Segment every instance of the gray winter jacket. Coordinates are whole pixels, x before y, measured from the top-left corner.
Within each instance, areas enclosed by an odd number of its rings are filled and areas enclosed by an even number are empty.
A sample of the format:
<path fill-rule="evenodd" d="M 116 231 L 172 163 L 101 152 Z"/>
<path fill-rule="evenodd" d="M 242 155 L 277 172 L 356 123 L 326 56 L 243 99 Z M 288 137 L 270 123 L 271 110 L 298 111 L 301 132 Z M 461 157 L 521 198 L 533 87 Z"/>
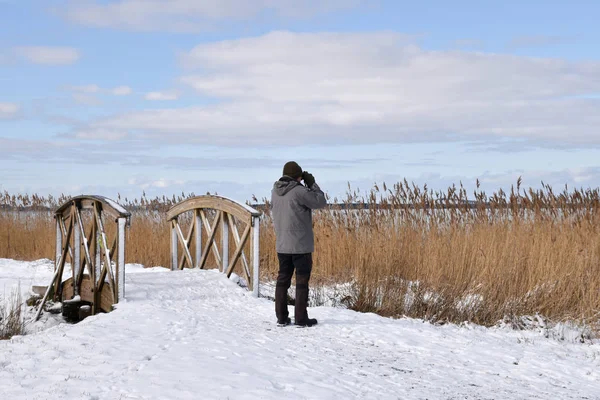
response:
<path fill-rule="evenodd" d="M 276 237 L 276 253 L 291 254 L 302 254 L 314 252 L 314 237 L 312 225 L 312 210 L 325 207 L 327 203 L 324 194 L 316 183 L 309 189 L 292 178 L 283 176 L 279 181 L 275 182 L 271 194 L 272 214 Z"/>

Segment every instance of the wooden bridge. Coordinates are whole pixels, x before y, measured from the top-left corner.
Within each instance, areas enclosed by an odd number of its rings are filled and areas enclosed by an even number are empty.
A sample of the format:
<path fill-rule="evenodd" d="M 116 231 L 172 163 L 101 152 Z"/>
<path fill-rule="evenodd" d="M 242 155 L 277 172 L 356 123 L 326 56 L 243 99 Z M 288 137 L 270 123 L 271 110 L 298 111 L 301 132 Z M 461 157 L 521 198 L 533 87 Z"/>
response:
<path fill-rule="evenodd" d="M 131 224 L 131 214 L 116 202 L 103 196 L 87 195 L 73 198 L 61 205 L 54 213 L 56 224 L 56 255 L 54 275 L 45 292 L 34 319 L 39 318 L 45 304 L 50 298 L 55 302 L 61 302 L 63 315 L 72 320 L 77 320 L 91 314 L 111 311 L 114 305 L 125 297 L 125 274 L 126 228 Z M 259 260 L 260 212 L 248 206 L 221 196 L 206 195 L 191 198 L 174 205 L 167 213 L 167 219 L 171 225 L 171 270 L 179 270 L 185 268 L 205 268 L 211 252 L 217 268 L 229 277 L 234 273 L 237 264 L 241 264 L 242 271 L 238 275 L 243 276 L 256 297 L 259 292 Z M 229 241 L 231 235 L 235 245 L 235 251 L 230 255 Z M 250 239 L 250 262 L 246 256 L 245 248 Z M 221 234 L 221 251 L 216 240 L 218 230 Z M 67 262 L 71 263 L 70 273 L 66 273 Z M 184 237 L 184 230 L 187 222 L 189 226 Z M 179 258 L 180 246 L 183 252 Z"/>

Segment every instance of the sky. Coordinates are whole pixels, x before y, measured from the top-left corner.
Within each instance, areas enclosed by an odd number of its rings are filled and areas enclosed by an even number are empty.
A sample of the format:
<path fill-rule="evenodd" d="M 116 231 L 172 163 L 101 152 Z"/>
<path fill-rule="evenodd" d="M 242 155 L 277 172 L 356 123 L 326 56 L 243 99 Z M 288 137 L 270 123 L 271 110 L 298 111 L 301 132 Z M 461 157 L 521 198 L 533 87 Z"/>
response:
<path fill-rule="evenodd" d="M 85 194 L 129 197 L 216 193 L 244 201 L 267 198 L 286 161 L 296 160 L 331 197 L 344 197 L 348 187 L 365 191 L 384 182 L 389 186 L 404 179 L 439 191 L 461 182 L 471 191 L 478 179 L 487 192 L 510 188 L 521 175 L 525 187 L 539 188 L 542 181 L 558 189 L 600 186 L 600 55 L 600 29 L 597 25 L 600 3 L 591 1 L 475 1 L 247 0 L 126 0 L 110 1 L 0 0 L 0 192 L 74 195 Z"/>

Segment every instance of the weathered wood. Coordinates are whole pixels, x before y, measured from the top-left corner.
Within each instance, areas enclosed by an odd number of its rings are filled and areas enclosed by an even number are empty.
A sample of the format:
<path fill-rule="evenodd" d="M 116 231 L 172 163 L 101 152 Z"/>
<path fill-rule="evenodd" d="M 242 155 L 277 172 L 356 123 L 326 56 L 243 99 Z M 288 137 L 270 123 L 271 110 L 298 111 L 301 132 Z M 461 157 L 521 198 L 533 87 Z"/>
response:
<path fill-rule="evenodd" d="M 201 208 L 200 212 L 201 218 L 203 222 L 208 235 L 214 238 L 208 244 L 207 245 L 207 253 L 209 249 L 212 249 L 213 254 L 219 270 L 221 269 L 222 262 L 221 257 L 217 243 L 214 239 L 216 231 L 223 217 L 223 212 L 219 210 L 215 211 L 217 212 L 212 228 L 209 224 L 208 219 L 204 211 Z"/>
<path fill-rule="evenodd" d="M 60 220 L 61 230 L 64 236 L 63 239 L 63 244 L 67 246 L 68 248 L 68 253 L 70 261 L 73 262 L 73 255 L 69 239 L 67 238 L 66 237 L 67 230 L 65 222 L 69 221 L 70 224 L 70 216 L 67 218 L 60 218 Z"/>
<path fill-rule="evenodd" d="M 62 253 L 63 243 L 63 235 L 60 221 L 60 217 L 56 217 L 58 218 L 55 218 L 56 224 L 56 234 L 55 255 L 55 269 L 57 268 L 57 264 L 56 264 L 60 259 Z"/>
<path fill-rule="evenodd" d="M 180 257 L 178 265 L 178 269 L 181 270 L 183 269 L 186 258 L 192 260 L 192 263 L 189 264 L 189 268 L 194 268 L 193 259 L 189 250 L 191 246 L 191 239 L 193 235 L 196 228 L 195 222 L 192 222 L 187 235 L 184 243 L 182 243 L 185 248 L 187 248 L 187 256 L 185 253 Z M 176 227 L 176 234 L 178 230 L 182 235 L 179 224 L 177 222 Z M 199 257 L 196 257 L 196 262 L 198 261 Z"/>
<path fill-rule="evenodd" d="M 74 256 L 74 261 L 71 270 L 73 279 L 79 276 L 81 269 L 82 271 L 81 260 L 81 232 L 78 226 L 74 226 L 73 236 L 74 236 L 73 240 Z M 78 209 L 77 204 L 73 207 L 74 217 L 71 224 L 78 224 L 77 215 Z M 75 294 L 78 295 L 78 288 L 79 287 L 75 286 Z"/>
<path fill-rule="evenodd" d="M 54 284 L 54 296 L 58 295 L 60 288 L 59 286 L 61 281 L 64 268 L 66 261 L 66 257 L 68 253 L 69 245 L 70 240 L 73 228 L 72 222 L 67 229 L 66 239 L 64 242 L 64 246 L 59 265 L 57 271 L 58 278 L 55 279 Z"/>
<path fill-rule="evenodd" d="M 252 229 L 253 231 L 251 245 L 252 253 L 251 257 L 253 266 L 252 275 L 251 287 L 252 287 L 253 294 L 255 297 L 259 297 L 259 286 L 260 282 L 259 278 L 260 254 L 260 248 L 259 244 L 260 236 L 260 217 L 252 217 Z"/>
<path fill-rule="evenodd" d="M 101 291 L 106 282 L 106 279 L 108 275 L 109 277 L 112 270 L 112 260 L 111 260 L 108 268 L 106 262 L 105 263 L 101 270 L 100 277 L 100 278 L 97 283 L 97 287 L 99 291 Z M 116 237 L 112 245 L 110 252 L 110 254 L 114 254 L 116 247 Z M 114 281 L 111 283 L 109 278 L 109 284 L 113 289 L 114 291 Z M 115 294 L 116 296 L 116 291 Z"/>
<path fill-rule="evenodd" d="M 97 300 L 95 296 L 95 288 L 90 276 L 85 274 L 80 285 L 79 295 L 82 301 L 93 303 L 97 303 L 97 309 L 106 312 L 111 312 L 115 299 L 113 291 L 111 287 L 105 286 L 100 292 Z M 62 301 L 72 299 L 74 295 L 74 289 L 73 280 L 70 278 L 62 283 L 63 289 Z"/>
<path fill-rule="evenodd" d="M 86 238 L 85 242 L 83 243 L 85 259 L 84 260 L 84 264 L 81 266 L 77 276 L 75 278 L 75 282 L 79 283 L 84 272 L 85 266 L 87 263 L 89 270 L 92 264 L 91 257 L 90 258 L 89 248 L 92 232 L 90 230 L 90 235 L 86 237 L 82 219 L 80 211 L 78 208 L 75 208 L 75 219 L 77 223 L 78 227 L 76 228 L 80 231 L 80 236 Z"/>
<path fill-rule="evenodd" d="M 171 270 L 176 270 L 178 267 L 178 242 L 176 230 L 177 220 L 175 219 L 171 221 Z"/>
<path fill-rule="evenodd" d="M 94 208 L 94 214 L 96 218 L 98 226 L 102 240 L 102 244 L 104 249 L 104 259 L 105 264 L 103 270 L 106 270 L 111 287 L 114 290 L 115 285 L 113 272 L 112 271 L 111 257 L 108 251 L 108 245 L 105 231 L 101 217 L 99 207 L 97 202 Z M 100 283 L 102 283 L 102 279 Z"/>
<path fill-rule="evenodd" d="M 204 268 L 208 255 L 211 250 L 216 235 L 217 227 L 221 218 L 222 214 L 219 210 L 213 223 L 212 229 L 208 224 L 205 214 L 201 210 L 201 216 L 207 229 L 207 233 L 209 233 L 209 238 L 206 246 L 203 252 L 201 260 L 198 266 L 202 269 Z"/>
<path fill-rule="evenodd" d="M 118 249 L 117 272 L 117 286 L 116 291 L 117 295 L 116 300 L 117 303 L 124 298 L 125 294 L 125 248 L 125 235 L 126 219 L 122 217 L 118 219 L 118 242 L 119 240 Z"/>
<path fill-rule="evenodd" d="M 237 227 L 237 225 L 231 216 L 230 217 L 230 225 L 232 225 L 232 231 L 234 240 L 237 246 L 240 242 L 240 236 Z M 249 278 L 250 275 L 248 263 L 242 246 L 241 258 L 242 262 L 242 268 L 244 269 L 245 275 Z M 246 226 L 250 225 L 250 221 L 248 221 Z"/>
<path fill-rule="evenodd" d="M 91 257 L 91 247 L 93 243 L 94 232 L 93 231 L 93 224 L 87 236 L 83 236 L 87 239 L 84 244 L 84 250 L 85 256 L 81 270 L 76 282 L 81 282 L 82 277 L 85 272 L 86 266 L 88 270 L 88 274 L 92 277 L 94 277 L 94 268 L 93 261 Z M 79 220 L 81 221 L 80 228 L 83 234 L 85 230 L 83 226 L 83 222 L 80 215 Z"/>
<path fill-rule="evenodd" d="M 62 205 L 55 211 L 55 215 L 61 215 L 65 216 L 70 213 L 70 209 L 74 202 L 76 201 L 80 202 L 82 208 L 95 210 L 99 207 L 101 212 L 103 212 L 113 217 L 115 221 L 119 218 L 129 218 L 131 214 L 124 209 L 114 201 L 106 197 L 94 195 L 86 195 L 82 196 L 78 196 L 74 197 L 70 200 Z"/>
<path fill-rule="evenodd" d="M 221 225 L 222 237 L 222 242 L 221 246 L 222 250 L 222 261 L 220 271 L 225 273 L 225 270 L 229 264 L 229 226 L 230 214 L 225 214 Z"/>
<path fill-rule="evenodd" d="M 227 275 L 229 278 L 233 271 L 234 266 L 240 257 L 251 230 L 251 226 L 252 225 L 248 224 L 245 229 L 241 239 L 238 244 L 235 252 L 229 266 L 227 270 Z M 245 270 L 248 281 L 250 281 L 249 273 Z"/>
<path fill-rule="evenodd" d="M 183 255 L 187 260 L 190 267 L 191 269 L 194 265 L 192 257 L 189 250 L 189 245 L 191 236 L 189 234 L 187 241 L 184 237 L 180 227 L 178 223 L 177 223 L 175 227 L 179 240 L 182 244 L 184 252 Z M 184 263 L 180 261 L 179 269 L 183 269 Z M 193 225 L 192 223 L 191 229 L 193 232 Z"/>
<path fill-rule="evenodd" d="M 248 215 L 259 216 L 261 213 L 248 206 L 242 204 L 221 196 L 211 195 L 207 195 L 205 196 L 199 196 L 191 198 L 177 204 L 170 209 L 167 214 L 167 219 L 171 220 L 183 213 L 197 209 L 211 209 L 223 211 L 227 213 L 232 214 L 242 220 L 246 219 Z"/>
<path fill-rule="evenodd" d="M 199 210 L 194 210 L 194 211 L 195 239 L 195 260 L 196 264 L 194 265 L 195 269 L 199 267 L 199 263 L 202 255 L 202 221 L 200 215 Z"/>
<path fill-rule="evenodd" d="M 99 285 L 98 284 L 98 278 L 100 274 L 100 263 L 101 265 L 100 257 L 100 253 L 98 247 L 99 234 L 98 233 L 96 218 L 92 218 L 92 231 L 93 245 L 93 249 L 92 253 L 94 258 L 93 260 L 93 264 L 91 268 L 90 275 L 91 279 L 95 286 Z M 94 300 L 92 304 L 92 315 L 95 315 L 97 312 L 97 302 L 94 296 Z"/>

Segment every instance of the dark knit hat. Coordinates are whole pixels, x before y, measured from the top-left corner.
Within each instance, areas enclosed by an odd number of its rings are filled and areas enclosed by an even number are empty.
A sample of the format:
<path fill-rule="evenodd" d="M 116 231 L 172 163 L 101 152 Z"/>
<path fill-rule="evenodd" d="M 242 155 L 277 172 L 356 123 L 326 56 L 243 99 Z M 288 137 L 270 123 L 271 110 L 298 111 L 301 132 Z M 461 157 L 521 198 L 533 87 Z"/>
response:
<path fill-rule="evenodd" d="M 285 175 L 295 179 L 301 177 L 303 172 L 301 167 L 294 161 L 288 161 L 284 166 L 283 171 L 283 175 Z"/>

